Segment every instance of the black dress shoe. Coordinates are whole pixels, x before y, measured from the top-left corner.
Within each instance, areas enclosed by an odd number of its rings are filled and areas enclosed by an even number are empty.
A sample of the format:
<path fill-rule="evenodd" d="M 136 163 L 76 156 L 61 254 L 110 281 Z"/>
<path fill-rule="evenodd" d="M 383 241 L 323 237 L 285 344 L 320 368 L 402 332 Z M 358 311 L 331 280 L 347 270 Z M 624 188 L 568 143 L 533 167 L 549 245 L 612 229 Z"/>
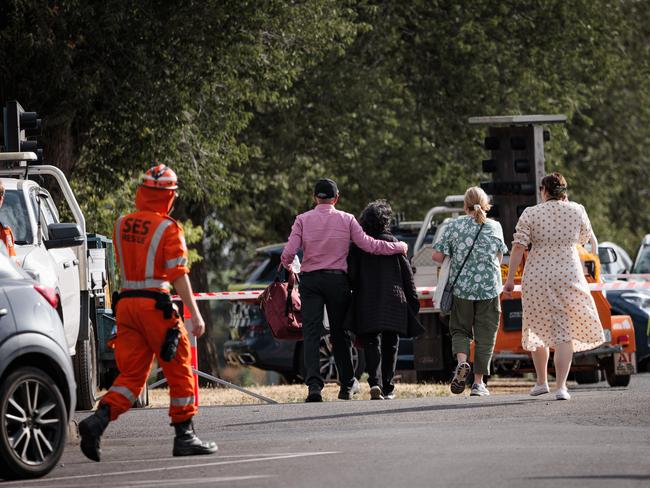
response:
<path fill-rule="evenodd" d="M 352 400 L 354 396 L 360 392 L 360 385 L 357 379 L 355 378 L 351 387 L 347 388 L 341 387 L 338 395 L 338 399 L 345 400 Z"/>
<path fill-rule="evenodd" d="M 320 388 L 310 388 L 306 400 L 304 401 L 308 403 L 317 402 L 323 402 L 321 390 Z"/>

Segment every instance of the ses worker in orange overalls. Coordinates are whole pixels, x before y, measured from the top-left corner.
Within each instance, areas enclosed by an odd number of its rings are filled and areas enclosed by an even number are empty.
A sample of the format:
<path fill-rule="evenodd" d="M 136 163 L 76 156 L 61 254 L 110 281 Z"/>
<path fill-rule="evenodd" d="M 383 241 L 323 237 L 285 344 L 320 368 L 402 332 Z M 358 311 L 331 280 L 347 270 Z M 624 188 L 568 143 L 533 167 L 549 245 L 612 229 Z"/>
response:
<path fill-rule="evenodd" d="M 15 257 L 16 255 L 14 244 L 14 238 L 13 233 L 10 227 L 3 224 L 0 220 L 0 240 L 5 244 L 7 252 L 10 257 Z M 0 180 L 0 208 L 4 202 L 5 188 Z"/>
<path fill-rule="evenodd" d="M 170 400 L 169 414 L 176 433 L 173 449 L 173 456 L 212 454 L 218 450 L 214 442 L 202 442 L 195 434 L 191 420 L 196 413 L 189 338 L 176 307 L 171 301 L 169 292 L 172 284 L 192 316 L 193 334 L 198 337 L 204 333 L 205 325 L 194 298 L 188 275 L 187 250 L 182 229 L 169 215 L 176 195 L 177 183 L 176 173 L 160 163 L 146 171 L 136 195 L 136 212 L 118 218 L 115 224 L 113 240 L 122 281 L 122 290 L 113 306 L 117 321 L 117 336 L 115 340 L 115 358 L 120 373 L 109 390 L 101 399 L 97 411 L 79 424 L 82 452 L 91 460 L 100 461 L 100 439 L 109 422 L 115 420 L 132 406 L 144 387 L 155 355 L 169 384 Z"/>

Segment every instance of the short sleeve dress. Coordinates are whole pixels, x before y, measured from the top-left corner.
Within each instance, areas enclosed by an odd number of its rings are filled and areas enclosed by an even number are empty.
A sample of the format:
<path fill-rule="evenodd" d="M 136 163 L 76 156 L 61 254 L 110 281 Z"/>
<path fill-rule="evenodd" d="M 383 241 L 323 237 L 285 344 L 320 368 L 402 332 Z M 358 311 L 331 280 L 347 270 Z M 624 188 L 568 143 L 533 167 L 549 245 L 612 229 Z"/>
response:
<path fill-rule="evenodd" d="M 526 262 L 522 282 L 522 296 L 523 318 L 522 345 L 525 350 L 534 351 L 539 347 L 552 346 L 571 341 L 575 352 L 589 350 L 603 343 L 605 339 L 597 310 L 586 281 L 576 245 L 587 243 L 591 234 L 591 225 L 583 206 L 574 202 L 550 200 L 535 206 L 526 208 L 518 221 L 513 241 L 526 247 L 531 246 Z"/>

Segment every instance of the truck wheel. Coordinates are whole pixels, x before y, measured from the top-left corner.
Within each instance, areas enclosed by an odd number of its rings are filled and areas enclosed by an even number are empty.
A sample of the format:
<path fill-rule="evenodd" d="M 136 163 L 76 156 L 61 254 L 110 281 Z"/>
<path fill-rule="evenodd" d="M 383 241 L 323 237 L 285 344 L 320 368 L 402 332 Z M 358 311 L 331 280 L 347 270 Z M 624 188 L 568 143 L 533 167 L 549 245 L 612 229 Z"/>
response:
<path fill-rule="evenodd" d="M 596 369 L 586 371 L 578 371 L 574 373 L 574 377 L 575 381 L 579 384 L 594 384 L 600 382 L 600 370 Z"/>
<path fill-rule="evenodd" d="M 18 479 L 42 477 L 55 467 L 64 451 L 68 429 L 68 412 L 63 398 L 57 385 L 49 376 L 39 369 L 31 367 L 23 367 L 16 370 L 4 379 L 0 391 L 0 479 Z"/>
<path fill-rule="evenodd" d="M 630 384 L 631 375 L 618 375 L 614 374 L 613 368 L 605 368 L 605 374 L 606 380 L 610 387 L 626 387 Z"/>
<path fill-rule="evenodd" d="M 97 393 L 98 387 L 98 371 L 97 348 L 93 325 L 92 322 L 89 322 L 88 340 L 78 341 L 76 349 L 76 354 L 73 359 L 73 363 L 77 388 L 77 410 L 92 410 L 99 398 Z"/>

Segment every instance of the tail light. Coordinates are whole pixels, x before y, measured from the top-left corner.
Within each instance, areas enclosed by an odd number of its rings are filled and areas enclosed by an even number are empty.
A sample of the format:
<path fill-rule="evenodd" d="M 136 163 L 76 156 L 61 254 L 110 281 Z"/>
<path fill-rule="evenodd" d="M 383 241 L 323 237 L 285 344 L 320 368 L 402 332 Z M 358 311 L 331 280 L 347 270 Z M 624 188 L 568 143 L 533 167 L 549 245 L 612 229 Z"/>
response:
<path fill-rule="evenodd" d="M 618 344 L 622 346 L 628 346 L 630 343 L 630 339 L 629 335 L 625 334 L 618 336 L 617 341 Z"/>
<path fill-rule="evenodd" d="M 56 309 L 58 305 L 59 301 L 58 295 L 56 293 L 54 289 L 43 285 L 37 284 L 39 285 L 34 285 L 34 289 L 39 292 L 54 309 Z"/>

